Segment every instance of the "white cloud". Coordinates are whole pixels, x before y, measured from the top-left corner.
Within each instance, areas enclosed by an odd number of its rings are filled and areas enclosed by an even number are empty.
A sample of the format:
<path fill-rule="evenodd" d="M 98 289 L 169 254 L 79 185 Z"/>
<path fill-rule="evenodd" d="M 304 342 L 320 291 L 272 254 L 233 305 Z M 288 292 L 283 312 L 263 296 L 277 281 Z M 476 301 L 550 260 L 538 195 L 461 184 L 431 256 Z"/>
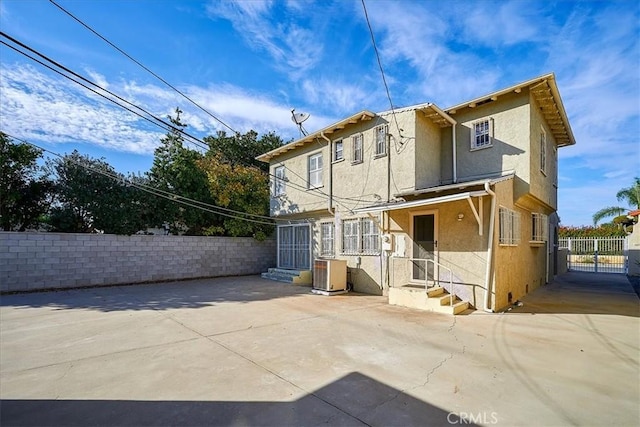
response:
<path fill-rule="evenodd" d="M 310 28 L 303 27 L 292 18 L 287 18 L 287 13 L 280 13 L 277 19 L 273 11 L 274 3 L 270 1 L 214 1 L 207 6 L 208 15 L 213 19 L 221 18 L 230 21 L 238 33 L 248 45 L 255 49 L 266 51 L 273 60 L 273 68 L 282 70 L 293 79 L 298 78 L 319 63 L 322 58 L 323 50 L 323 45 L 317 36 L 318 32 Z M 284 8 L 290 8 L 295 15 L 300 13 L 300 5 L 295 2 L 285 4 Z"/>
<path fill-rule="evenodd" d="M 63 143 L 72 141 L 91 144 L 113 150 L 143 154 L 151 154 L 165 131 L 126 111 L 94 95 L 89 97 L 87 91 L 67 81 L 50 77 L 31 66 L 15 64 L 9 66 L 5 64 L 1 65 L 0 129 L 12 135 L 33 142 Z M 297 129 L 291 121 L 290 106 L 281 104 L 262 95 L 249 93 L 231 85 L 213 85 L 206 87 L 186 86 L 179 89 L 191 99 L 236 130 L 243 133 L 252 130 L 262 133 L 274 131 L 286 139 L 298 137 Z M 230 131 L 211 116 L 188 102 L 173 90 L 149 84 L 139 84 L 135 82 L 109 82 L 105 80 L 103 84 L 165 121 L 168 115 L 174 116 L 176 105 L 183 110 L 182 121 L 188 124 L 186 132 L 199 137 L 215 134 L 218 130 Z M 305 125 L 311 131 L 324 127 L 336 119 L 312 113 L 312 117 Z"/>

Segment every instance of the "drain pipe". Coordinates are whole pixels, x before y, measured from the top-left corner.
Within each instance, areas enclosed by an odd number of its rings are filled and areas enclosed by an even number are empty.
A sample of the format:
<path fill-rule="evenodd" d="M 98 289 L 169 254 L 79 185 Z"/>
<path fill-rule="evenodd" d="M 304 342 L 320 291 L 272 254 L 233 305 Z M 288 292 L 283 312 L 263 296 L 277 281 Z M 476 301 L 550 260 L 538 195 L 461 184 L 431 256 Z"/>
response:
<path fill-rule="evenodd" d="M 493 311 L 490 306 L 490 297 L 491 275 L 493 260 L 493 251 L 494 229 L 495 216 L 496 194 L 490 188 L 490 184 L 487 180 L 484 185 L 484 189 L 491 197 L 490 217 L 489 224 L 488 240 L 487 259 L 485 278 L 485 286 L 484 311 L 487 312 L 492 313 Z"/>
<path fill-rule="evenodd" d="M 329 171 L 328 194 L 328 203 L 327 210 L 331 215 L 335 215 L 334 211 L 332 211 L 333 199 L 332 188 L 332 172 L 333 168 L 331 140 L 322 132 L 320 132 L 320 136 L 327 141 L 328 146 L 329 150 Z"/>

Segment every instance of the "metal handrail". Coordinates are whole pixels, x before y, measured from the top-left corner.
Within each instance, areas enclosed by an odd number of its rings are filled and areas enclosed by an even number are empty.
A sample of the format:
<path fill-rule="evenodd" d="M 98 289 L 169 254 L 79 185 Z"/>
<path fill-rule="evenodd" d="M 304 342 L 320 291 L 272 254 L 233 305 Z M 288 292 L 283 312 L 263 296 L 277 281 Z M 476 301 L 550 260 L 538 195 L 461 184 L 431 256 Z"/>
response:
<path fill-rule="evenodd" d="M 450 299 L 450 306 L 453 306 L 453 303 L 455 295 L 453 281 L 453 273 L 451 269 L 439 263 L 432 259 L 410 258 L 410 262 L 417 261 L 425 261 L 425 291 L 427 291 L 428 285 L 428 264 L 429 262 L 433 263 L 434 267 L 434 283 L 440 283 L 440 277 L 439 270 L 436 269 L 436 265 L 438 268 L 443 268 L 449 271 Z M 437 270 L 437 275 L 435 274 Z"/>

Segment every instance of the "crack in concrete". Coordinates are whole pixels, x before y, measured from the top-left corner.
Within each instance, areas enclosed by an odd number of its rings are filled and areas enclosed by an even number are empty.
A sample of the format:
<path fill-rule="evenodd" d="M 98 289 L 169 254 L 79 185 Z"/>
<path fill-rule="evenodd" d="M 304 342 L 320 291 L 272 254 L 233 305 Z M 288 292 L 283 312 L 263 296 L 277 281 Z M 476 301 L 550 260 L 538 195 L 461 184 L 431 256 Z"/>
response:
<path fill-rule="evenodd" d="M 443 366 L 457 355 L 463 355 L 466 351 L 466 345 L 463 344 L 461 351 L 455 352 L 451 352 L 448 356 L 443 359 L 427 373 L 426 380 L 421 384 L 411 387 L 400 390 L 393 396 L 377 405 L 373 412 L 375 413 L 378 409 L 387 404 L 397 399 L 400 395 L 405 393 L 419 388 L 424 387 L 430 382 L 431 376 L 437 372 Z M 454 331 L 456 320 L 455 314 L 451 326 L 447 330 L 453 337 L 457 343 L 461 343 Z"/>

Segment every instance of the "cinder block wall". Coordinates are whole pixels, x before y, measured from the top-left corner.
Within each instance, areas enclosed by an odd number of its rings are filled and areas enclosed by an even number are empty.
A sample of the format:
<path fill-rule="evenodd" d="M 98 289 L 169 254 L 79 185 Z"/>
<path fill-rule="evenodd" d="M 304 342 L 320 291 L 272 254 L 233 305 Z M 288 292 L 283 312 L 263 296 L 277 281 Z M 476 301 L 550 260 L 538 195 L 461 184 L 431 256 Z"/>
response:
<path fill-rule="evenodd" d="M 94 234 L 36 233 L 0 232 L 0 292 L 4 292 L 134 283 L 207 277 L 257 274 L 276 265 L 276 240 L 259 242 L 251 238 L 174 236 L 145 235 L 125 236 Z"/>

